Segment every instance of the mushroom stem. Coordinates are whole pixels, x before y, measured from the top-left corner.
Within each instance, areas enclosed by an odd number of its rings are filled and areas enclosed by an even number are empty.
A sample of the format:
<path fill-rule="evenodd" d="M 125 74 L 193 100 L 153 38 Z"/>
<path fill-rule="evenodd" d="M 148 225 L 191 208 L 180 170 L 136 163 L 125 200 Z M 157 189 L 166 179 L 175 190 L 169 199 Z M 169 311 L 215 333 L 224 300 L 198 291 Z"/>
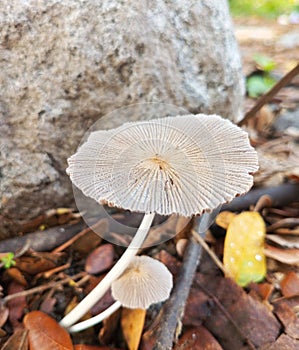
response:
<path fill-rule="evenodd" d="M 118 301 L 114 303 L 104 311 L 97 315 L 84 321 L 78 323 L 70 327 L 68 330 L 70 333 L 74 333 L 79 332 L 95 325 L 101 322 L 105 319 L 111 315 L 120 308 L 122 304 Z"/>
<path fill-rule="evenodd" d="M 128 266 L 137 253 L 139 248 L 141 247 L 147 235 L 150 228 L 155 215 L 154 212 L 150 214 L 145 214 L 141 223 L 133 239 L 127 249 L 115 265 L 94 289 L 72 310 L 60 321 L 60 325 L 66 328 L 70 327 L 75 323 L 90 310 L 105 293 L 109 288 L 114 280 L 116 280 L 124 271 Z"/>

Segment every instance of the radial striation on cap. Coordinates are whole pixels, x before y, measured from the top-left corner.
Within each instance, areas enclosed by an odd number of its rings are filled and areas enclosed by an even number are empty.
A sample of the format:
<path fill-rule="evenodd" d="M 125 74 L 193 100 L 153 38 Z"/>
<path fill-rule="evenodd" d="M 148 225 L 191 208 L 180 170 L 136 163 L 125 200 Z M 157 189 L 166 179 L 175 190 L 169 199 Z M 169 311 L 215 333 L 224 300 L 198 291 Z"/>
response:
<path fill-rule="evenodd" d="M 112 283 L 111 288 L 113 298 L 121 303 L 124 307 L 131 308 L 136 308 L 147 309 L 152 304 L 164 301 L 169 297 L 173 284 L 172 279 L 172 275 L 166 267 L 166 266 L 157 260 L 147 256 L 136 256 L 134 259 L 122 275 Z"/>
<path fill-rule="evenodd" d="M 252 174 L 258 170 L 258 160 L 256 151 L 251 147 L 247 133 L 229 121 L 216 115 L 208 115 L 200 114 L 164 118 L 137 122 L 127 123 L 115 129 L 93 132 L 88 139 L 68 161 L 69 165 L 67 171 L 72 181 L 83 193 L 99 202 L 107 202 L 114 206 L 134 211 L 148 213 L 154 212 L 163 215 L 169 215 L 175 213 L 185 216 L 189 216 L 211 210 L 222 204 L 231 200 L 237 195 L 245 193 L 253 186 L 253 178 Z"/>

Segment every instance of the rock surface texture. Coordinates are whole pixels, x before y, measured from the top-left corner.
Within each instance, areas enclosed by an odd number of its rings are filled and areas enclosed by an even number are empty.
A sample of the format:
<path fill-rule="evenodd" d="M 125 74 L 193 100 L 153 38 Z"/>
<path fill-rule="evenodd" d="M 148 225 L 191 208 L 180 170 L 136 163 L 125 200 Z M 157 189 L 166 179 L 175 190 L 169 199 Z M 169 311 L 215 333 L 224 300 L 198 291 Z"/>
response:
<path fill-rule="evenodd" d="M 76 149 L 84 132 L 99 118 L 119 107 L 138 102 L 160 101 L 182 107 L 193 113 L 217 113 L 235 121 L 242 117 L 243 82 L 240 59 L 227 7 L 222 0 L 182 1 L 154 0 L 129 1 L 114 0 L 1 0 L 0 7 L 0 189 L 1 194 L 0 211 L 0 239 L 19 233 L 22 223 L 49 208 L 71 205 L 73 196 L 70 182 L 65 172 L 66 160 Z"/>

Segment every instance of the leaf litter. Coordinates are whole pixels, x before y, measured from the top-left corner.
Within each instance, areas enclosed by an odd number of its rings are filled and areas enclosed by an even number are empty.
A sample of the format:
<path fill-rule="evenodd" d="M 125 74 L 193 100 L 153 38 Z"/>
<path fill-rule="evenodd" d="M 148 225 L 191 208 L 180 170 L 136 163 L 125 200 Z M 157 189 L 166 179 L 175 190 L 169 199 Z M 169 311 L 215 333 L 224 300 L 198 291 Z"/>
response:
<path fill-rule="evenodd" d="M 166 333 L 170 324 L 160 324 L 159 320 L 165 311 L 162 303 L 154 305 L 147 310 L 120 309 L 98 326 L 75 335 L 71 335 L 59 325 L 58 321 L 96 285 L 124 250 L 107 242 L 80 221 L 80 214 L 69 208 L 55 208 L 25 224 L 22 230 L 24 234 L 39 231 L 33 250 L 32 243 L 19 256 L 17 251 L 13 251 L 15 264 L 1 269 L 0 347 L 5 350 L 16 349 L 22 350 L 49 349 L 103 350 L 108 349 L 155 349 L 157 329 L 162 326 Z M 267 274 L 259 273 L 259 278 L 242 288 L 231 279 L 224 276 L 207 254 L 203 252 L 187 300 L 184 313 L 178 323 L 173 346 L 175 350 L 201 349 L 234 350 L 259 349 L 264 350 L 299 349 L 299 224 L 299 200 L 281 204 L 278 195 L 270 205 L 257 209 L 265 224 L 267 232 L 264 252 L 267 258 Z M 255 178 L 255 186 L 260 187 L 273 186 L 279 189 L 284 181 L 298 182 L 299 147 L 298 134 L 294 129 L 277 130 L 276 122 L 282 115 L 283 107 L 293 111 L 298 110 L 299 98 L 298 79 L 285 87 L 248 122 L 247 128 L 258 151 L 261 167 Z M 183 256 L 191 236 L 191 228 L 174 220 L 168 220 L 149 236 L 148 245 L 143 252 L 163 262 L 173 274 L 175 283 L 180 270 L 184 265 Z M 210 248 L 222 261 L 224 252 L 224 239 L 231 221 L 244 209 L 233 209 L 219 214 L 206 236 Z M 270 57 L 277 64 L 270 69 L 281 75 L 286 73 L 285 51 L 275 51 L 271 45 L 266 47 L 261 41 L 256 41 L 254 48 L 257 53 Z M 251 41 L 241 41 L 246 75 L 250 75 L 256 69 Z M 95 225 L 102 233 L 112 232 L 116 244 L 121 239 L 120 245 L 130 240 L 130 236 L 120 235 L 109 220 L 95 221 L 90 224 Z M 98 314 L 114 302 L 109 290 L 101 301 L 95 305 L 87 317 Z M 127 212 L 119 211 L 115 214 L 115 219 L 131 227 L 132 221 L 140 222 L 140 215 L 128 217 Z M 175 231 L 178 236 L 155 247 L 149 247 L 157 239 L 173 237 Z M 48 246 L 45 237 L 51 233 L 57 242 Z M 248 205 L 247 210 L 254 225 L 256 213 Z M 252 99 L 246 99 L 247 109 L 256 102 Z M 5 247 L 14 247 L 14 242 L 0 242 Z M 291 61 L 295 51 L 290 52 L 288 70 L 292 66 Z M 65 230 L 69 234 L 63 241 L 59 240 Z M 4 254 L 12 253 L 10 249 L 3 249 Z M 254 232 L 247 238 L 250 246 L 250 238 L 254 237 Z"/>

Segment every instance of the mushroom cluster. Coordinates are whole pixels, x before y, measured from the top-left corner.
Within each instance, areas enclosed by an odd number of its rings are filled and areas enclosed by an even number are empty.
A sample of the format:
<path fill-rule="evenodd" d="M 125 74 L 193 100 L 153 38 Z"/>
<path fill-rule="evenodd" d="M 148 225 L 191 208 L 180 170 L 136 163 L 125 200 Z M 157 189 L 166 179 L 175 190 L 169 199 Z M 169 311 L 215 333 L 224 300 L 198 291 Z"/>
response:
<path fill-rule="evenodd" d="M 151 303 L 168 298 L 172 283 L 168 283 L 161 295 L 162 299 L 149 297 L 143 290 L 146 285 L 149 293 L 148 282 L 162 286 L 162 278 L 159 274 L 154 277 L 149 272 L 152 262 L 146 257 L 134 257 L 143 243 L 151 226 L 155 213 L 163 215 L 177 214 L 188 217 L 212 210 L 222 204 L 231 200 L 237 195 L 247 192 L 253 184 L 252 174 L 258 169 L 257 154 L 250 144 L 247 133 L 228 120 L 216 115 L 197 114 L 126 123 L 115 129 L 96 131 L 91 134 L 88 139 L 68 161 L 69 165 L 67 171 L 73 183 L 86 195 L 100 203 L 105 202 L 111 205 L 132 211 L 146 213 L 138 230 L 124 254 L 94 290 L 60 322 L 65 327 L 70 327 L 87 312 L 112 285 L 112 293 L 119 304 L 135 307 L 136 300 L 143 300 L 146 308 Z M 133 286 L 133 297 L 120 291 Z"/>

